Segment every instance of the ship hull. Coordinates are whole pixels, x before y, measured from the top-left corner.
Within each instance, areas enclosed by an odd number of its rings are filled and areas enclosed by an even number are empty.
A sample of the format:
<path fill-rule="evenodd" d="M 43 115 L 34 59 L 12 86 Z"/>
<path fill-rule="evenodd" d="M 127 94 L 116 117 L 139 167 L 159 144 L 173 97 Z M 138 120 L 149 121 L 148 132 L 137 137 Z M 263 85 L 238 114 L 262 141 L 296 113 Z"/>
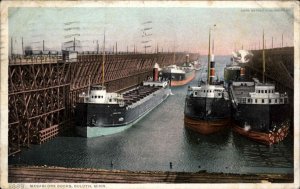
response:
<path fill-rule="evenodd" d="M 266 145 L 272 145 L 281 141 L 285 139 L 288 134 L 289 130 L 289 128 L 287 125 L 283 127 L 276 131 L 272 131 L 268 133 L 264 132 L 252 131 L 247 131 L 241 127 L 237 125 L 233 125 L 232 130 L 237 133 L 250 139 L 257 142 L 262 143 Z"/>
<path fill-rule="evenodd" d="M 78 103 L 76 109 L 76 131 L 78 135 L 88 138 L 109 135 L 124 131 L 129 128 L 140 120 L 152 110 L 165 100 L 169 96 L 170 92 L 170 88 L 162 88 L 150 94 L 139 101 L 128 106 L 128 105 L 121 107 L 118 105 L 98 104 Z"/>
<path fill-rule="evenodd" d="M 184 121 L 186 127 L 191 129 L 201 134 L 212 134 L 220 131 L 229 128 L 230 124 L 230 104 L 229 100 L 225 100 L 224 98 L 198 98 L 192 97 L 186 96 L 185 112 L 184 110 L 185 117 Z"/>
<path fill-rule="evenodd" d="M 233 131 L 255 141 L 265 144 L 270 145 L 277 143 L 285 139 L 288 133 L 290 125 L 289 112 L 289 108 L 288 104 L 266 105 L 244 104 L 238 104 L 234 111 L 233 116 L 233 125 L 234 123 Z"/>
<path fill-rule="evenodd" d="M 226 118 L 218 120 L 199 120 L 195 119 L 185 116 L 184 119 L 184 123 L 186 128 L 190 129 L 198 133 L 205 135 L 207 135 L 215 133 L 220 132 L 229 128 L 230 124 L 230 118 Z"/>

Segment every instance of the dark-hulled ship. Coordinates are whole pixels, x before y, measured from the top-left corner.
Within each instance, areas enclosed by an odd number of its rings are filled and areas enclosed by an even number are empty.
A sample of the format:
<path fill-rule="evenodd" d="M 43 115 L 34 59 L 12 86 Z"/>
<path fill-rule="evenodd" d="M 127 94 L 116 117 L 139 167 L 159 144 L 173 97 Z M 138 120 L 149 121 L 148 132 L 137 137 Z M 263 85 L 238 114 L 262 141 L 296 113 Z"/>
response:
<path fill-rule="evenodd" d="M 231 113 L 230 112 L 230 102 L 228 94 L 221 82 L 211 82 L 215 76 L 214 64 L 214 57 L 212 56 L 209 69 L 210 71 L 208 82 L 207 84 L 203 84 L 199 86 L 195 87 L 189 87 L 188 90 L 185 101 L 184 118 L 185 127 L 190 129 L 201 134 L 211 134 L 225 129 L 229 127 Z"/>
<path fill-rule="evenodd" d="M 75 111 L 76 116 L 76 130 L 79 135 L 87 138 L 108 135 L 120 132 L 130 127 L 141 119 L 168 97 L 171 91 L 169 87 L 169 82 L 158 78 L 158 66 L 156 63 L 153 73 L 153 79 L 148 81 L 144 81 L 142 85 L 122 93 L 108 93 L 102 85 L 91 86 L 90 91 L 88 95 L 83 95 L 84 101 L 83 103 L 77 103 Z"/>
<path fill-rule="evenodd" d="M 233 131 L 248 138 L 267 145 L 271 145 L 284 140 L 288 133 L 290 125 L 289 101 L 287 93 L 282 93 L 276 92 L 274 84 L 265 82 L 264 73 L 265 75 L 265 64 L 264 41 L 264 34 L 263 36 L 263 74 L 263 82 L 261 83 L 258 79 L 254 79 L 251 81 L 246 81 L 248 80 L 240 77 L 240 80 L 234 81 L 230 87 L 229 92 L 232 103 L 233 111 Z"/>
<path fill-rule="evenodd" d="M 229 92 L 233 103 L 233 124 L 234 122 L 233 131 L 234 131 L 253 140 L 269 145 L 280 142 L 287 136 L 290 124 L 289 111 L 289 103 L 287 94 L 281 94 L 275 91 L 275 84 L 261 83 L 255 80 L 255 82 L 245 81 L 236 81 L 231 84 Z"/>
<path fill-rule="evenodd" d="M 226 66 L 224 69 L 224 80 L 226 84 L 230 84 L 230 82 L 237 80 L 242 76 L 242 77 L 245 76 L 245 69 L 244 65 L 249 62 L 253 55 L 252 53 L 246 50 L 239 50 L 237 51 L 232 53 L 231 63 L 227 65 Z"/>

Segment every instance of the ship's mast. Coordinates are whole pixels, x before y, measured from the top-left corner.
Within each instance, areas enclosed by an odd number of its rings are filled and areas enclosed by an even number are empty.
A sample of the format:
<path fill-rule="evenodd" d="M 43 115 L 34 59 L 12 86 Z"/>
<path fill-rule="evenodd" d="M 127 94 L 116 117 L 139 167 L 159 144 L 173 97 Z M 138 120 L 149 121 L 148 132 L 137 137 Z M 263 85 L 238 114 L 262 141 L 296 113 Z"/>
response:
<path fill-rule="evenodd" d="M 264 35 L 264 30 L 263 33 L 263 50 L 262 54 L 263 58 L 263 83 L 265 83 L 265 48 Z"/>
<path fill-rule="evenodd" d="M 174 40 L 174 45 L 173 50 L 174 48 L 173 52 L 174 50 L 173 59 L 173 63 L 175 66 L 175 42 Z"/>
<path fill-rule="evenodd" d="M 104 77 L 104 73 L 105 59 L 105 32 L 104 30 L 104 34 L 103 49 L 103 53 L 102 68 L 102 86 L 104 86 L 104 81 L 105 83 Z"/>
<path fill-rule="evenodd" d="M 211 57 L 210 52 L 210 42 L 211 34 L 211 30 L 209 27 L 209 44 L 208 49 L 209 47 L 208 56 L 208 61 L 207 76 L 207 82 L 209 85 L 210 75 L 210 55 Z"/>

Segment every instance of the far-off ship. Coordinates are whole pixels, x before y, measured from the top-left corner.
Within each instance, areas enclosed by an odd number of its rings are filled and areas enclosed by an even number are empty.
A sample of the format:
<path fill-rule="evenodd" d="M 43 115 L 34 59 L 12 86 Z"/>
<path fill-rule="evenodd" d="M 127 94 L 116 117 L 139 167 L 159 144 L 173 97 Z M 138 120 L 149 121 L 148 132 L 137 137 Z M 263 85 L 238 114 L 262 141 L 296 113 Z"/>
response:
<path fill-rule="evenodd" d="M 170 81 L 170 86 L 181 86 L 186 84 L 193 80 L 195 76 L 195 71 L 194 67 L 190 62 L 189 64 L 188 54 L 186 57 L 186 62 L 185 64 L 181 66 L 171 65 L 167 67 L 161 69 L 161 74 L 160 72 L 161 77 L 165 79 Z"/>

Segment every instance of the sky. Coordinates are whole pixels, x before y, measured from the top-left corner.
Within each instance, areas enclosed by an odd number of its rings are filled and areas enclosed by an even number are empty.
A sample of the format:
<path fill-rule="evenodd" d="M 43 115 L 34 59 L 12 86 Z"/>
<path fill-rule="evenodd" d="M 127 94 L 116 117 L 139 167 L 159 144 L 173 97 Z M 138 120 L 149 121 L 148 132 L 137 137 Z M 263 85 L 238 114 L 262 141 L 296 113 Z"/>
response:
<path fill-rule="evenodd" d="M 293 46 L 293 40 L 294 22 L 292 9 L 280 9 L 272 8 L 268 9 L 222 8 L 180 7 L 101 7 L 93 8 L 89 7 L 65 8 L 32 8 L 28 7 L 16 8 L 9 7 L 9 36 L 13 43 L 13 49 L 14 53 L 20 53 L 22 48 L 22 37 L 24 46 L 30 46 L 35 49 L 42 49 L 42 42 L 44 39 L 45 50 L 60 50 L 62 47 L 62 42 L 73 40 L 73 37 L 68 37 L 72 34 L 79 34 L 75 40 L 81 40 L 82 50 L 97 50 L 97 41 L 101 49 L 103 45 L 104 30 L 106 39 L 105 46 L 105 50 L 112 50 L 117 41 L 118 51 L 131 51 L 136 47 L 137 51 L 144 52 L 143 46 L 147 45 L 152 47 L 147 48 L 147 52 L 154 51 L 158 45 L 159 51 L 185 51 L 197 53 L 204 55 L 208 53 L 208 39 L 210 27 L 214 46 L 214 54 L 219 55 L 227 55 L 236 49 L 254 49 L 262 46 L 262 33 L 265 32 L 266 48 L 270 48 L 272 43 L 273 36 L 273 47 L 281 46 L 282 34 L 283 36 L 284 46 Z M 153 28 L 146 31 L 147 35 L 151 36 L 142 37 L 144 28 Z M 143 24 L 143 23 L 151 21 L 151 23 Z M 75 22 L 72 24 L 66 25 L 70 22 Z"/>

